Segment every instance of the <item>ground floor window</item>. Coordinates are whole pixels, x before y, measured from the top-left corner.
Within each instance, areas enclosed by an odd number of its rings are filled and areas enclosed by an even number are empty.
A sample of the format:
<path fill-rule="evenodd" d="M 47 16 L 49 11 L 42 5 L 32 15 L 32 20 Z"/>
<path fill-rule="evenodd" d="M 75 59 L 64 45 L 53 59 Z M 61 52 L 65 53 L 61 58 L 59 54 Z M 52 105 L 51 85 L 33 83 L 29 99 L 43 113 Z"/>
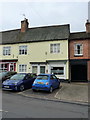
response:
<path fill-rule="evenodd" d="M 1 63 L 0 64 L 0 71 L 16 71 L 16 63 L 12 62 L 5 62 L 7 63 L 3 62 Z"/>
<path fill-rule="evenodd" d="M 8 69 L 8 64 L 0 64 L 0 71 L 7 71 Z"/>
<path fill-rule="evenodd" d="M 51 73 L 57 75 L 64 75 L 64 67 L 51 67 Z"/>
<path fill-rule="evenodd" d="M 25 64 L 20 64 L 19 67 L 19 72 L 27 72 L 27 65 Z"/>
<path fill-rule="evenodd" d="M 40 66 L 40 73 L 45 73 L 45 66 Z"/>

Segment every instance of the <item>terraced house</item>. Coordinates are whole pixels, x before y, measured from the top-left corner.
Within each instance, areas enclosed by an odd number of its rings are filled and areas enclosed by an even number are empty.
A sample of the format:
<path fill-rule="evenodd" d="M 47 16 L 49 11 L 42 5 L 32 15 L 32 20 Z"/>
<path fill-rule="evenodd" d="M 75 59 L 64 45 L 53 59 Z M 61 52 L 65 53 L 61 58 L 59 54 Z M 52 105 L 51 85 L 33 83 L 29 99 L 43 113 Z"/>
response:
<path fill-rule="evenodd" d="M 21 72 L 30 72 L 39 74 L 40 73 L 54 73 L 59 77 L 62 79 L 69 79 L 69 70 L 68 51 L 68 41 L 70 33 L 70 29 L 69 24 L 65 25 L 49 26 L 32 28 L 28 28 L 28 24 L 29 24 L 27 19 L 21 21 L 21 29 L 15 30 L 5 31 L 1 33 L 2 35 L 2 41 L 0 47 L 0 70 L 5 70 Z"/>
<path fill-rule="evenodd" d="M 86 31 L 73 33 L 70 34 L 69 43 L 69 51 L 70 57 L 69 55 L 70 59 L 70 77 L 71 81 L 88 81 L 86 80 L 90 81 L 90 23 L 87 19 L 86 25 L 85 23 L 86 29 Z"/>
<path fill-rule="evenodd" d="M 79 53 L 79 46 L 81 51 L 81 42 L 78 41 L 78 43 L 74 45 L 73 42 L 76 43 L 77 39 L 79 40 L 79 38 L 77 38 L 77 36 L 83 39 L 81 40 L 84 42 L 84 38 L 87 43 L 87 48 L 83 50 L 84 52 L 87 49 L 87 55 L 88 57 L 83 59 L 89 59 L 85 61 L 90 61 L 90 52 L 89 54 L 90 48 L 90 38 L 88 33 L 88 36 L 85 30 L 85 32 L 80 34 L 78 33 L 70 33 L 70 24 L 52 26 L 36 27 L 32 28 L 28 28 L 29 22 L 28 24 L 28 19 L 23 19 L 25 20 L 21 21 L 21 29 L 6 31 L 4 31 L 0 33 L 2 37 L 2 40 L 0 44 L 0 70 L 7 71 L 17 71 L 18 73 L 23 72 L 30 72 L 39 74 L 40 73 L 53 73 L 55 74 L 61 79 L 67 80 L 76 79 L 78 80 L 78 77 L 74 79 L 75 73 L 76 73 L 76 76 L 80 75 L 80 67 L 83 68 L 82 66 L 83 63 L 85 65 L 83 71 L 84 72 L 86 72 L 82 79 L 84 78 L 84 79 L 90 80 L 90 75 L 89 75 L 90 71 L 90 63 L 81 60 L 78 64 L 76 59 L 80 59 L 78 58 L 82 56 L 79 56 L 73 53 L 73 49 L 78 55 Z M 79 68 L 74 66 L 79 65 L 80 64 Z M 79 69 L 78 72 L 75 72 L 78 70 L 75 69 Z M 83 42 L 84 46 L 85 46 L 86 43 L 84 44 Z M 85 76 L 88 76 L 88 77 L 85 78 Z M 84 37 L 84 35 L 86 36 L 88 37 Z M 81 61 L 82 61 L 82 64 L 81 65 Z M 74 46 L 77 45 L 76 47 Z M 84 58 L 84 53 L 83 56 Z M 74 49 L 75 47 L 75 51 Z M 85 68 L 86 66 L 86 70 Z"/>

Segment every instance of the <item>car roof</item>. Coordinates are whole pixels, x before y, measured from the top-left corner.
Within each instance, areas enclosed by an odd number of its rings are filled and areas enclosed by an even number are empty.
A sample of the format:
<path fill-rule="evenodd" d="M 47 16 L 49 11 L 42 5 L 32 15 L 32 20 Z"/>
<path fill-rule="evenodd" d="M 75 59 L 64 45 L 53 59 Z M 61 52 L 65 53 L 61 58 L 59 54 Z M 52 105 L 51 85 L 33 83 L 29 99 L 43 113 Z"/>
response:
<path fill-rule="evenodd" d="M 38 75 L 45 75 L 49 76 L 53 74 L 45 74 L 43 73 Z"/>

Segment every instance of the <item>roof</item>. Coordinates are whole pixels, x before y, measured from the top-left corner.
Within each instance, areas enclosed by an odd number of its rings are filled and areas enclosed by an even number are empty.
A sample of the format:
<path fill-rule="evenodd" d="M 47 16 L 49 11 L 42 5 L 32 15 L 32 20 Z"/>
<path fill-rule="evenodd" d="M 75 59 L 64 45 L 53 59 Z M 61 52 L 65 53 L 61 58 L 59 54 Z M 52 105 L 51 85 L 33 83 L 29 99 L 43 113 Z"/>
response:
<path fill-rule="evenodd" d="M 33 42 L 42 41 L 57 40 L 61 40 L 68 39 L 70 34 L 70 28 L 69 24 L 65 24 L 67 25 L 62 25 L 50 26 L 38 27 L 32 28 L 28 28 L 28 30 L 26 32 L 22 33 L 20 29 L 8 31 L 1 32 L 0 35 L 1 36 L 2 36 L 2 42 L 0 39 L 0 44 L 9 44 L 22 43 Z M 0 38 L 1 40 L 1 37 Z"/>
<path fill-rule="evenodd" d="M 70 33 L 70 37 L 69 40 L 84 39 L 90 39 L 90 33 L 82 32 L 78 32 L 74 33 Z"/>

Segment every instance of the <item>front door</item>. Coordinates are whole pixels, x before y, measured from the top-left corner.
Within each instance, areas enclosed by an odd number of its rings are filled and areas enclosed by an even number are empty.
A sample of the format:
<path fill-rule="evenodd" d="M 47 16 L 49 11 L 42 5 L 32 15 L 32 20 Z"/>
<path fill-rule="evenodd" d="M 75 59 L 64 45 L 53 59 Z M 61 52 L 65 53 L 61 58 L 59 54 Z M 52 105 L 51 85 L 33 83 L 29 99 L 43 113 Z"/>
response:
<path fill-rule="evenodd" d="M 9 71 L 14 71 L 14 64 L 12 63 L 13 64 L 9 64 Z"/>

